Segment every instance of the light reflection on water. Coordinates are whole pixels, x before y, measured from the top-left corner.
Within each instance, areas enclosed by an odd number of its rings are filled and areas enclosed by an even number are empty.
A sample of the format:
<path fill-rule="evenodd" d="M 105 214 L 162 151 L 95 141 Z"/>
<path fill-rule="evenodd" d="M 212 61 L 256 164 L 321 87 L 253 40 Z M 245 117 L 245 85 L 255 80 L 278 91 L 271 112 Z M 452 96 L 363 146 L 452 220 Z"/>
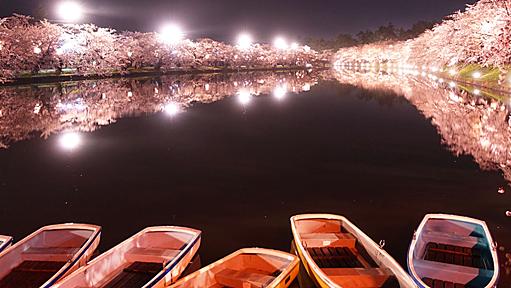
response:
<path fill-rule="evenodd" d="M 366 71 L 340 70 L 307 73 L 303 72 L 226 74 L 166 76 L 158 78 L 136 78 L 73 82 L 26 86 L 0 87 L 0 147 L 7 148 L 16 142 L 39 136 L 45 138 L 59 133 L 59 145 L 65 152 L 71 152 L 87 145 L 87 133 L 126 117 L 157 113 L 172 118 L 179 117 L 195 103 L 211 103 L 233 96 L 242 109 L 251 109 L 256 104 L 255 97 L 261 95 L 271 95 L 274 101 L 292 101 L 292 95 L 308 91 L 320 82 L 333 80 L 368 90 L 370 95 L 375 91 L 391 92 L 390 102 L 405 99 L 412 104 L 434 125 L 446 146 L 456 155 L 471 155 L 483 170 L 500 170 L 507 181 L 511 181 L 511 132 L 509 116 L 509 98 L 480 88 L 452 82 L 430 76 L 377 73 Z M 504 274 L 509 276 L 511 269 L 510 247 L 501 242 L 500 250 Z M 501 217 L 505 217 L 505 211 L 496 211 Z M 376 98 L 384 105 L 388 99 Z M 509 187 L 505 187 L 503 195 L 509 194 Z"/>
<path fill-rule="evenodd" d="M 319 80 L 319 74 L 300 71 L 285 73 L 256 73 L 165 76 L 158 78 L 132 78 L 58 83 L 44 85 L 0 87 L 0 147 L 6 148 L 9 144 L 30 138 L 35 134 L 45 138 L 62 131 L 93 131 L 101 126 L 113 123 L 120 118 L 164 111 L 168 115 L 173 117 L 193 103 L 211 103 L 233 95 L 238 95 L 239 103 L 246 107 L 253 97 L 274 91 L 277 99 L 282 100 L 288 91 L 295 93 L 310 89 Z M 64 136 L 64 143 L 77 142 L 77 137 Z M 74 144 L 65 146 L 79 146 Z"/>

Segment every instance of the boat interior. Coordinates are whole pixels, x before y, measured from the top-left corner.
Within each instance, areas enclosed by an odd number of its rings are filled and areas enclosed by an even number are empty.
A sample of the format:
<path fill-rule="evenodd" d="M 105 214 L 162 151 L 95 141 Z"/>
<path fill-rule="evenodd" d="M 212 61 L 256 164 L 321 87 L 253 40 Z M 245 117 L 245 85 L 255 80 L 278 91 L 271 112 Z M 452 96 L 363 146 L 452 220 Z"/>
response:
<path fill-rule="evenodd" d="M 262 288 L 267 287 L 284 271 L 288 268 L 292 261 L 288 258 L 279 257 L 275 255 L 269 255 L 258 253 L 245 252 L 229 256 L 215 263 L 201 273 L 194 274 L 197 275 L 175 286 L 181 288 Z"/>
<path fill-rule="evenodd" d="M 8 250 L 0 259 L 0 288 L 14 287 L 18 288 L 39 287 L 50 279 L 67 263 L 72 260 L 85 243 L 87 242 L 94 232 L 93 230 L 79 229 L 57 229 L 53 230 L 45 230 L 24 242 L 21 246 L 13 247 L 14 249 Z"/>
<path fill-rule="evenodd" d="M 195 235 L 188 233 L 172 231 L 149 231 L 129 239 L 100 256 L 88 266 L 80 270 L 66 279 L 59 287 L 83 287 L 106 288 L 129 288 L 134 287 L 139 288 L 145 285 L 149 282 L 159 273 L 193 240 Z"/>
<path fill-rule="evenodd" d="M 485 236 L 484 228 L 478 224 L 471 223 L 454 220 L 436 219 L 429 219 L 425 224 L 418 238 L 414 251 L 413 260 L 413 265 L 416 272 L 420 277 L 424 283 L 431 287 L 454 287 L 458 288 L 467 287 L 485 287 L 491 280 L 494 273 L 493 261 L 490 244 Z"/>
<path fill-rule="evenodd" d="M 295 226 L 300 236 L 302 245 L 321 271 L 333 282 L 344 288 L 368 287 L 401 287 L 395 276 L 390 269 L 378 266 L 366 249 L 362 246 L 360 242 L 343 224 L 341 220 L 331 219 L 301 219 L 295 221 Z"/>

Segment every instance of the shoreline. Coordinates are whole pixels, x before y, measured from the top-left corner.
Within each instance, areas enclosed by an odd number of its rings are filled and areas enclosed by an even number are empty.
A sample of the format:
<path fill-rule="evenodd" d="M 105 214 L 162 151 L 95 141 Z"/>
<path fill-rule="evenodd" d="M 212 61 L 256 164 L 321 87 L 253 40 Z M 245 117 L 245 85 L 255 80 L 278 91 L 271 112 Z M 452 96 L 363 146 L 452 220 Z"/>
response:
<path fill-rule="evenodd" d="M 331 68 L 328 64 L 320 67 L 293 66 L 271 67 L 237 68 L 196 68 L 190 69 L 186 68 L 167 71 L 150 70 L 144 71 L 136 71 L 123 74 L 124 73 L 113 73 L 109 75 L 100 75 L 96 74 L 92 75 L 84 75 L 74 74 L 41 76 L 19 77 L 4 83 L 0 83 L 0 87 L 6 87 L 22 85 L 42 84 L 51 83 L 74 81 L 96 80 L 109 79 L 133 78 L 138 77 L 156 77 L 168 75 L 185 75 L 216 74 L 242 73 L 257 72 L 275 72 L 298 71 L 311 70 L 309 69 L 320 70 L 326 70 Z"/>

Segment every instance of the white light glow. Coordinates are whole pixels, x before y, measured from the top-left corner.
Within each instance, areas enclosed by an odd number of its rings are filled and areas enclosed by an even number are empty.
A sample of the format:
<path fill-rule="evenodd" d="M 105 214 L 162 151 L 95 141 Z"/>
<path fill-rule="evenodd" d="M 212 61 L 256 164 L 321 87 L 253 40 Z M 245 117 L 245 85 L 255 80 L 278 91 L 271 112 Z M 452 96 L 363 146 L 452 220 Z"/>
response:
<path fill-rule="evenodd" d="M 34 47 L 34 50 L 33 50 L 35 54 L 40 54 L 42 51 L 40 47 Z"/>
<path fill-rule="evenodd" d="M 450 75 L 453 76 L 457 74 L 457 71 L 454 69 L 450 69 L 449 72 Z"/>
<path fill-rule="evenodd" d="M 174 45 L 180 42 L 184 39 L 185 35 L 183 31 L 178 25 L 172 24 L 168 24 L 163 27 L 160 32 L 160 40 L 166 44 Z"/>
<path fill-rule="evenodd" d="M 179 113 L 181 109 L 179 105 L 176 103 L 170 102 L 172 103 L 168 103 L 164 106 L 164 110 L 166 114 L 170 116 L 174 116 L 178 114 Z"/>
<path fill-rule="evenodd" d="M 311 87 L 312 86 L 308 83 L 305 83 L 302 87 L 302 91 L 310 91 Z"/>
<path fill-rule="evenodd" d="M 482 72 L 476 71 L 472 74 L 472 76 L 474 79 L 478 79 L 481 78 L 482 74 L 480 73 Z"/>
<path fill-rule="evenodd" d="M 238 100 L 242 105 L 246 105 L 250 103 L 252 96 L 249 90 L 245 89 L 240 89 L 242 90 L 238 91 Z"/>
<path fill-rule="evenodd" d="M 473 92 L 474 95 L 480 95 L 481 91 L 478 89 L 474 89 Z"/>
<path fill-rule="evenodd" d="M 83 16 L 83 9 L 81 5 L 79 3 L 70 1 L 66 1 L 61 3 L 57 6 L 57 11 L 58 17 L 65 21 L 74 22 L 80 20 Z"/>
<path fill-rule="evenodd" d="M 237 41 L 237 46 L 241 49 L 246 49 L 250 48 L 253 42 L 251 35 L 250 35 L 246 33 L 243 33 L 239 35 Z"/>
<path fill-rule="evenodd" d="M 275 88 L 273 91 L 273 95 L 277 100 L 281 100 L 284 99 L 287 93 L 287 89 L 286 85 L 280 85 L 276 87 Z"/>
<path fill-rule="evenodd" d="M 274 41 L 274 44 L 275 48 L 279 49 L 284 50 L 288 49 L 289 46 L 286 40 L 282 37 L 276 37 Z"/>
<path fill-rule="evenodd" d="M 456 87 L 456 83 L 451 81 L 449 84 L 450 87 L 452 88 Z"/>
<path fill-rule="evenodd" d="M 82 138 L 80 134 L 76 132 L 68 132 L 63 134 L 62 134 L 59 139 L 60 146 L 64 149 L 67 150 L 73 150 L 77 148 L 81 145 L 82 141 Z"/>
<path fill-rule="evenodd" d="M 292 48 L 290 49 L 297 50 L 298 49 L 300 45 L 296 42 L 293 42 L 290 47 Z"/>

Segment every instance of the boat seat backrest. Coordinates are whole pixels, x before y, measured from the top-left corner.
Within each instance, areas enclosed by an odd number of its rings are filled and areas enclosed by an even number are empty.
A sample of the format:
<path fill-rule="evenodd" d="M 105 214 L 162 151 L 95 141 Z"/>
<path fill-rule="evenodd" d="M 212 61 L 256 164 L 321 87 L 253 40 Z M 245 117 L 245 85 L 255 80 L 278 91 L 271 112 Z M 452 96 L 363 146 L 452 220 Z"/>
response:
<path fill-rule="evenodd" d="M 146 248 L 134 247 L 127 252 L 125 257 L 128 262 L 143 262 L 162 263 L 166 263 L 172 261 L 182 250 L 165 249 L 161 248 Z"/>
<path fill-rule="evenodd" d="M 333 281 L 343 287 L 379 287 L 383 286 L 388 279 L 393 276 L 392 270 L 385 268 L 325 268 L 321 270 Z"/>
<path fill-rule="evenodd" d="M 259 272 L 255 270 L 251 269 L 246 269 L 241 271 L 230 269 L 224 269 L 215 275 L 215 279 L 219 284 L 230 287 L 237 288 L 263 288 L 268 286 L 275 278 L 275 277 L 266 274 L 262 271 Z"/>
<path fill-rule="evenodd" d="M 465 247 L 470 248 L 474 246 L 479 243 L 479 238 L 471 236 L 465 236 L 449 233 L 434 231 L 424 231 L 421 238 L 424 243 L 432 242 L 436 243 L 452 245 L 461 247 Z"/>
<path fill-rule="evenodd" d="M 470 267 L 456 265 L 425 260 L 417 259 L 413 259 L 414 267 L 417 273 L 423 278 L 429 278 L 458 283 L 467 283 L 472 280 L 479 275 L 492 274 L 492 271 Z"/>
<path fill-rule="evenodd" d="M 348 233 L 311 233 L 309 234 L 301 234 L 302 242 L 305 247 L 342 247 L 355 248 L 356 240 L 352 234 Z"/>
<path fill-rule="evenodd" d="M 66 262 L 72 259 L 79 250 L 79 248 L 73 247 L 30 247 L 22 253 L 22 257 L 24 261 L 51 261 Z"/>

